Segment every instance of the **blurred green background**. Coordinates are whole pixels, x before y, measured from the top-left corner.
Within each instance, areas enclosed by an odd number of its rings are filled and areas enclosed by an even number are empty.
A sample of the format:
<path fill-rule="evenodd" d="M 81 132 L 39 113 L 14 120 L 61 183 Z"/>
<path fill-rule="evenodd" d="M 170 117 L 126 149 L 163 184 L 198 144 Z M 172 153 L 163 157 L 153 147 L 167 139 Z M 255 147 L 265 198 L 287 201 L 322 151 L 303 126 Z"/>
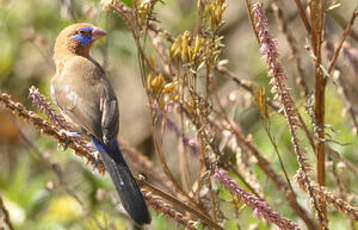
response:
<path fill-rule="evenodd" d="M 119 97 L 121 116 L 120 136 L 149 157 L 157 164 L 157 160 L 153 151 L 149 114 L 138 68 L 136 47 L 127 27 L 120 17 L 108 12 L 102 12 L 98 1 L 90 0 L 0 0 L 0 90 L 8 93 L 31 109 L 36 111 L 28 97 L 28 89 L 33 85 L 37 86 L 43 94 L 49 95 L 49 82 L 56 70 L 52 59 L 54 40 L 63 27 L 75 22 L 88 22 L 98 25 L 110 34 L 94 46 L 93 56 L 104 66 Z M 0 193 L 10 213 L 12 223 L 20 230 L 102 229 L 98 226 L 104 226 L 108 229 L 131 229 L 130 224 L 118 205 L 115 192 L 108 177 L 96 174 L 69 150 L 61 151 L 53 139 L 42 136 L 33 128 L 0 109 Z M 226 23 L 221 32 L 225 37 L 225 49 L 224 58 L 229 60 L 228 68 L 244 79 L 249 79 L 261 87 L 267 86 L 266 68 L 259 52 L 255 36 L 250 26 L 245 8 L 244 1 L 230 0 L 224 18 Z M 258 109 L 252 96 L 232 82 L 218 75 L 214 77 L 220 86 L 220 96 L 224 99 L 234 95 L 236 99 L 227 105 L 236 121 L 240 122 L 246 134 L 252 134 L 255 144 L 274 164 L 275 169 L 282 173 L 274 151 L 263 128 Z M 344 102 L 338 92 L 338 87 L 334 82 L 329 83 L 327 95 L 327 122 L 332 128 L 328 137 L 336 142 L 328 142 L 329 145 L 357 165 L 358 161 L 358 138 L 352 131 L 349 118 L 345 110 Z M 198 17 L 196 1 L 186 0 L 169 0 L 157 4 L 155 12 L 161 26 L 169 31 L 175 36 L 187 30 L 194 30 Z M 289 25 L 299 43 L 299 47 L 310 88 L 313 86 L 312 61 L 309 50 L 305 49 L 308 44 L 307 35 L 297 14 L 293 1 L 282 0 L 282 6 L 289 18 Z M 282 61 L 288 76 L 288 81 L 298 105 L 303 105 L 295 80 L 297 74 L 284 35 L 280 32 L 270 5 L 272 1 L 264 1 L 272 33 L 278 40 Z M 271 129 L 275 138 L 278 142 L 284 162 L 292 181 L 298 166 L 285 121 L 282 116 L 276 114 L 271 117 Z M 257 168 L 256 173 L 268 202 L 280 212 L 297 222 L 299 218 L 283 203 L 282 196 L 262 172 Z M 267 225 L 257 220 L 249 209 L 244 209 L 238 218 L 229 211 L 227 215 L 231 220 L 226 222 L 226 229 L 268 229 Z M 350 88 L 350 94 L 354 108 L 358 105 L 356 87 L 358 78 L 340 56 L 338 63 L 345 67 L 343 75 Z M 353 8 L 358 5 L 356 0 L 345 0 L 340 7 L 332 10 L 331 15 L 339 15 L 348 21 Z M 330 229 L 348 229 L 347 222 L 343 215 L 330 208 Z M 336 43 L 343 30 L 330 15 L 327 22 L 327 38 Z M 154 223 L 147 229 L 182 229 L 153 211 Z M 169 166 L 178 178 L 179 169 L 177 165 L 178 155 L 170 152 L 178 150 L 176 146 L 168 144 L 166 151 Z M 340 172 L 350 182 L 352 194 L 358 194 L 358 179 L 343 167 Z M 40 156 L 44 156 L 59 168 L 64 182 L 61 184 L 58 178 Z M 299 194 L 299 201 L 310 210 L 309 199 L 294 185 Z M 328 166 L 328 187 L 333 191 L 337 190 Z M 193 157 L 190 169 L 193 173 L 200 158 Z M 347 38 L 352 47 L 357 47 L 357 41 Z M 232 199 L 227 193 L 222 193 L 223 199 Z M 302 107 L 305 118 L 309 123 L 309 118 Z M 230 206 L 224 206 L 224 210 L 230 210 Z M 308 142 L 303 143 L 309 151 Z M 309 159 L 314 159 L 310 150 Z M 358 32 L 358 22 L 354 28 Z M 328 165 L 337 163 L 331 160 Z"/>

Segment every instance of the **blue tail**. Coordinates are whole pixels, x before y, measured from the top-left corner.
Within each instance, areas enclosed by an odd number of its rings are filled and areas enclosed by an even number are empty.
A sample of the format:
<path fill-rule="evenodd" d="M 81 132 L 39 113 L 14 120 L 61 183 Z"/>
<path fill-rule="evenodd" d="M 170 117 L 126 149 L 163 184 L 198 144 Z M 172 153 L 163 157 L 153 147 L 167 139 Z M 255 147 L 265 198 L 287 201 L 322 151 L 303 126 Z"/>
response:
<path fill-rule="evenodd" d="M 128 213 L 135 222 L 140 225 L 147 224 L 151 223 L 151 218 L 143 196 L 140 190 L 123 157 L 118 145 L 118 143 L 116 140 L 111 147 L 106 146 L 93 137 L 92 140 L 97 149 L 100 153 L 102 159 L 119 195 L 121 202 Z"/>

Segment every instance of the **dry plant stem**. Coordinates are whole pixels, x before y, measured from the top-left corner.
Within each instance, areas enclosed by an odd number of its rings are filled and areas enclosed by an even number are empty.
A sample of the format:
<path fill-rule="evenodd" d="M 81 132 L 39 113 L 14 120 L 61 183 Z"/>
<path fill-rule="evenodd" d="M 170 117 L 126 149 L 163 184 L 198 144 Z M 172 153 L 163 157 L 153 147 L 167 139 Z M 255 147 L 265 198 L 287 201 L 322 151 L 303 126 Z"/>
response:
<path fill-rule="evenodd" d="M 331 74 L 335 66 L 335 64 L 337 60 L 343 45 L 343 44 L 347 37 L 350 33 L 352 29 L 353 23 L 354 25 L 355 20 L 358 15 L 358 9 L 357 9 L 354 11 L 349 23 L 348 23 L 340 40 L 337 48 L 334 53 L 331 61 L 330 62 L 328 70 L 328 73 Z"/>
<path fill-rule="evenodd" d="M 204 215 L 200 212 L 193 208 L 178 200 L 174 197 L 160 190 L 154 186 L 150 184 L 144 180 L 140 180 L 140 186 L 158 195 L 162 198 L 168 201 L 178 207 L 191 214 L 196 216 L 198 218 L 205 224 L 210 227 L 214 229 L 221 230 L 223 230 L 223 228 L 211 220 L 208 216 Z"/>
<path fill-rule="evenodd" d="M 347 202 L 338 197 L 332 193 L 330 192 L 324 187 L 319 186 L 315 181 L 310 180 L 309 182 L 310 182 L 309 186 L 311 187 L 312 191 L 315 195 L 315 196 L 320 197 L 328 203 L 334 206 L 337 210 L 341 212 L 353 220 L 358 221 L 358 208 L 352 206 Z M 306 191 L 309 185 L 304 182 L 304 180 L 303 176 L 302 171 L 297 174 L 297 181 L 302 189 Z"/>
<path fill-rule="evenodd" d="M 307 18 L 307 16 L 303 7 L 300 1 L 301 0 L 294 0 L 299 13 L 301 18 L 303 22 L 307 32 L 310 34 L 311 30 L 311 27 Z"/>
<path fill-rule="evenodd" d="M 201 156 L 198 170 L 196 182 L 197 184 L 196 194 L 197 200 L 200 205 L 202 205 L 201 199 L 201 195 L 200 193 L 201 191 L 202 175 L 205 168 L 205 149 L 203 140 L 199 136 L 199 134 L 197 134 L 198 138 L 200 142 L 200 146 L 201 148 L 200 152 Z"/>
<path fill-rule="evenodd" d="M 157 53 L 162 66 L 168 66 L 169 60 L 168 61 L 168 56 L 166 52 L 166 48 L 163 41 L 160 37 L 158 33 L 154 32 L 151 30 L 149 30 L 148 33 L 149 36 L 153 46 L 157 48 L 155 50 Z M 165 73 L 169 75 L 170 75 L 170 70 L 166 68 L 164 68 Z"/>
<path fill-rule="evenodd" d="M 305 98 L 309 98 L 309 90 L 305 79 L 306 75 L 304 70 L 302 66 L 302 62 L 300 56 L 299 51 L 297 47 L 297 41 L 295 37 L 293 35 L 292 30 L 289 29 L 284 11 L 280 8 L 280 5 L 277 0 L 275 0 L 272 5 L 277 19 L 280 24 L 280 28 L 286 37 L 286 39 L 288 42 L 292 57 L 294 58 L 296 64 L 296 68 L 298 75 L 296 81 L 299 85 L 300 86 L 302 91 L 301 95 Z"/>
<path fill-rule="evenodd" d="M 176 210 L 175 210 L 173 206 L 165 202 L 161 197 L 153 195 L 152 193 L 145 188 L 142 187 L 141 191 L 148 204 L 153 208 L 158 211 L 173 219 L 175 222 L 180 224 L 186 227 L 186 229 L 193 230 L 197 230 L 196 221 L 194 221 L 186 217 L 181 213 Z"/>
<path fill-rule="evenodd" d="M 250 22 L 252 26 L 253 29 L 255 27 L 253 17 L 251 13 L 251 5 L 250 0 L 245 0 L 246 8 Z M 256 33 L 255 34 L 257 41 L 259 41 L 259 39 Z"/>
<path fill-rule="evenodd" d="M 228 162 L 224 164 L 227 168 L 229 170 L 239 178 L 242 183 L 243 181 L 243 183 L 250 191 L 251 192 L 258 198 L 262 200 L 264 200 L 264 199 L 261 195 L 257 193 L 253 187 L 247 182 L 244 176 L 240 174 L 240 172 L 231 164 L 233 163 Z"/>
<path fill-rule="evenodd" d="M 315 145 L 313 137 L 313 134 L 311 133 L 303 120 L 303 119 L 300 113 L 298 113 L 298 119 L 301 125 L 301 127 L 305 133 L 305 134 L 308 139 L 313 151 L 315 152 Z"/>
<path fill-rule="evenodd" d="M 247 181 L 251 188 L 257 188 L 254 190 L 256 190 L 255 194 L 260 194 L 259 198 L 260 197 L 264 197 L 263 190 L 260 186 L 256 177 L 245 164 L 245 170 L 241 170 L 241 171 L 245 171 L 247 174 L 249 181 Z M 212 81 L 211 80 L 212 89 L 214 90 L 212 90 L 217 103 L 218 104 L 221 111 L 222 112 L 219 112 L 224 119 L 229 125 L 231 122 L 228 117 L 225 110 L 224 106 L 223 106 L 219 97 L 217 88 L 214 82 Z M 239 128 L 237 127 L 236 127 L 237 129 Z M 234 152 L 236 152 L 235 149 Z"/>
<path fill-rule="evenodd" d="M 1 196 L 0 197 L 0 216 L 3 221 L 4 222 L 6 227 L 10 230 L 14 230 L 14 229 L 10 221 L 9 214 L 7 210 L 8 209 L 6 209 Z"/>
<path fill-rule="evenodd" d="M 326 17 L 326 0 L 320 0 L 321 9 L 320 12 L 320 43 L 322 44 L 324 37 L 325 33 Z"/>
<path fill-rule="evenodd" d="M 212 181 L 210 176 L 208 179 L 208 186 L 210 194 L 211 202 L 212 211 L 213 219 L 214 222 L 217 222 L 217 218 L 216 203 L 215 196 L 212 186 Z"/>
<path fill-rule="evenodd" d="M 309 4 L 310 9 L 311 23 L 311 37 L 312 49 L 314 57 L 314 62 L 315 85 L 314 98 L 315 104 L 314 108 L 315 122 L 316 123 L 318 140 L 316 144 L 317 166 L 317 181 L 320 186 L 325 186 L 325 132 L 324 128 L 325 120 L 325 96 L 326 86 L 327 80 L 323 73 L 321 66 L 321 55 L 322 33 L 324 29 L 323 21 L 323 14 L 325 14 L 325 5 L 321 5 L 326 1 L 312 0 Z M 326 207 L 324 200 L 318 198 L 319 204 L 319 208 L 321 213 L 322 218 L 320 218 L 320 229 L 328 229 L 327 224 L 328 223 Z"/>
<path fill-rule="evenodd" d="M 248 193 L 243 189 L 239 187 L 235 180 L 232 179 L 227 173 L 227 172 L 221 169 L 219 169 L 215 172 L 214 176 L 230 193 L 248 206 L 253 209 L 257 216 L 262 216 L 268 223 L 272 223 L 276 225 L 281 229 L 288 230 L 300 230 L 301 228 L 295 223 L 288 219 L 284 217 L 279 213 L 275 211 L 269 206 L 268 206 L 266 202 L 260 200 L 251 194 Z"/>
<path fill-rule="evenodd" d="M 298 112 L 295 104 L 284 82 L 286 76 L 283 68 L 279 61 L 279 55 L 277 49 L 275 40 L 273 40 L 268 30 L 267 20 L 262 7 L 260 4 L 256 4 L 252 10 L 252 14 L 254 15 L 255 25 L 254 29 L 260 39 L 261 52 L 264 56 L 269 69 L 269 75 L 272 76 L 272 82 L 277 91 L 281 101 L 289 127 L 295 152 L 297 156 L 300 168 L 297 173 L 301 173 L 304 177 L 302 178 L 309 187 L 308 191 L 309 195 L 313 200 L 314 206 L 317 211 L 321 225 L 326 226 L 326 218 L 322 213 L 316 197 L 310 186 L 310 179 L 308 175 L 310 168 L 309 164 L 304 156 L 305 152 L 301 146 L 300 139 L 298 138 L 296 129 L 301 125 L 298 119 Z"/>
<path fill-rule="evenodd" d="M 278 147 L 276 142 L 274 139 L 274 138 L 271 133 L 270 126 L 270 122 L 269 118 L 265 119 L 265 117 L 263 117 L 264 127 L 268 137 L 274 149 L 279 160 L 280 165 L 284 174 L 285 178 L 291 193 L 296 197 L 297 197 L 297 195 L 293 189 L 288 175 L 284 165 L 283 161 L 281 157 L 281 154 Z"/>
<path fill-rule="evenodd" d="M 187 155 L 185 149 L 186 149 L 184 144 L 185 134 L 185 130 L 184 117 L 182 111 L 179 116 L 181 129 L 183 134 L 179 136 L 179 146 L 178 144 L 179 160 L 180 172 L 181 180 L 183 187 L 185 191 L 189 191 L 189 180 L 188 169 L 189 171 Z M 184 99 L 184 85 L 185 77 L 187 76 L 184 75 L 180 82 L 181 82 L 180 92 L 179 93 L 181 102 L 183 103 Z"/>
<path fill-rule="evenodd" d="M 297 198 L 295 193 L 292 193 L 288 185 L 285 183 L 283 178 L 274 171 L 271 167 L 271 163 L 259 153 L 257 149 L 253 146 L 251 142 L 250 142 L 245 139 L 243 139 L 243 140 L 245 144 L 251 151 L 255 157 L 258 161 L 258 165 L 262 168 L 266 175 L 273 181 L 275 185 L 278 190 L 282 191 L 289 203 L 292 209 L 296 212 L 298 216 L 300 216 L 310 230 L 314 230 L 317 229 L 316 223 L 314 221 L 303 207 L 297 202 Z"/>
<path fill-rule="evenodd" d="M 317 225 L 304 208 L 297 202 L 296 195 L 292 193 L 288 186 L 285 182 L 283 178 L 278 174 L 277 174 L 271 166 L 271 162 L 268 161 L 258 150 L 249 139 L 246 138 L 232 126 L 228 128 L 224 125 L 223 126 L 214 124 L 222 130 L 229 130 L 234 133 L 234 134 L 237 139 L 238 143 L 249 150 L 252 156 L 254 156 L 257 161 L 258 166 L 262 169 L 267 176 L 273 181 L 275 186 L 278 190 L 282 191 L 292 209 L 296 212 L 298 216 L 300 216 L 310 230 L 313 230 L 317 229 Z"/>
<path fill-rule="evenodd" d="M 298 77 L 296 81 L 301 87 L 302 89 L 302 95 L 305 99 L 309 98 L 310 94 L 307 84 L 305 80 L 306 76 L 304 69 L 303 70 L 301 60 L 300 58 L 299 51 L 297 48 L 297 42 L 292 32 L 288 27 L 284 13 L 279 4 L 277 4 L 277 0 L 273 1 L 273 8 L 276 16 L 281 25 L 281 30 L 286 36 L 287 41 L 288 41 L 292 56 L 293 56 L 296 62 L 296 69 L 298 73 Z M 308 129 L 302 118 L 303 117 L 299 114 L 298 113 L 300 123 L 302 124 L 302 127 L 301 127 L 304 131 L 308 139 L 313 150 L 314 152 L 315 150 L 315 144 L 312 135 Z"/>
<path fill-rule="evenodd" d="M 328 15 L 332 17 L 340 27 L 344 29 L 348 23 L 337 11 L 333 10 L 329 11 L 328 10 Z M 352 29 L 350 34 L 348 35 L 356 41 L 358 42 L 358 33 Z"/>
<path fill-rule="evenodd" d="M 100 173 L 104 172 L 104 167 L 103 162 L 96 159 L 90 154 L 88 152 L 85 148 L 76 142 L 72 137 L 68 137 L 65 133 L 60 133 L 59 128 L 42 119 L 32 111 L 28 111 L 21 103 L 13 101 L 9 95 L 5 93 L 0 92 L 0 104 L 4 105 L 6 109 L 18 117 L 30 123 L 43 134 L 50 136 L 58 140 L 59 143 L 64 146 L 68 142 L 68 147 L 72 148 L 78 156 L 86 158 L 87 162 L 97 167 L 96 168 Z"/>
<path fill-rule="evenodd" d="M 182 195 L 194 206 L 204 215 L 209 216 L 203 208 L 191 197 L 187 194 L 177 182 L 171 172 L 166 163 L 166 160 L 163 153 L 161 148 L 159 144 L 159 142 L 154 130 L 154 124 L 153 122 L 152 128 L 154 143 L 155 148 L 159 158 L 160 163 L 165 174 L 171 182 L 177 191 Z M 153 112 L 153 107 L 152 110 Z"/>
<path fill-rule="evenodd" d="M 159 27 L 153 23 L 151 22 L 150 22 L 147 24 L 148 28 L 149 29 L 157 34 L 164 36 L 166 39 L 167 40 L 172 43 L 175 41 L 175 38 L 167 31 Z"/>
<path fill-rule="evenodd" d="M 189 139 L 191 138 L 187 135 L 186 135 L 184 131 L 179 128 L 173 120 L 169 118 L 167 114 L 158 106 L 156 105 L 154 108 L 156 113 L 155 115 L 158 120 L 164 122 L 166 128 L 170 129 L 175 135 L 178 139 L 182 138 L 178 141 L 190 150 L 190 152 L 194 155 L 198 154 L 200 151 L 200 146 L 197 145 L 195 140 Z"/>
<path fill-rule="evenodd" d="M 199 204 L 200 202 L 201 181 L 202 171 L 203 170 L 207 171 L 209 169 L 206 167 L 205 158 L 206 158 L 205 143 L 203 139 L 202 135 L 199 134 L 201 147 L 201 156 L 197 181 L 198 185 L 197 194 Z M 210 194 L 212 208 L 213 218 L 214 222 L 217 222 L 217 218 L 216 205 L 214 193 L 212 188 L 212 184 L 211 177 L 209 177 L 208 180 L 209 183 L 208 186 Z"/>

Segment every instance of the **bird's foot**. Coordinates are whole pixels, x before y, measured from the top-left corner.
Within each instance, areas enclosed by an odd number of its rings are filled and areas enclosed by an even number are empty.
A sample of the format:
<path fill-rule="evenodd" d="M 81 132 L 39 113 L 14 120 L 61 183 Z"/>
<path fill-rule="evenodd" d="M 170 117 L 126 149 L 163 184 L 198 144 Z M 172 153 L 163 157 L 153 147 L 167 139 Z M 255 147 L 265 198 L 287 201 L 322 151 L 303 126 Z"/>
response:
<path fill-rule="evenodd" d="M 61 137 L 63 133 L 64 134 L 69 138 L 66 138 L 65 143 L 63 150 L 64 152 L 67 149 L 70 143 L 70 141 L 69 137 L 74 138 L 79 137 L 82 135 L 78 132 L 74 132 L 66 130 L 62 130 L 64 129 L 60 130 L 59 134 Z"/>

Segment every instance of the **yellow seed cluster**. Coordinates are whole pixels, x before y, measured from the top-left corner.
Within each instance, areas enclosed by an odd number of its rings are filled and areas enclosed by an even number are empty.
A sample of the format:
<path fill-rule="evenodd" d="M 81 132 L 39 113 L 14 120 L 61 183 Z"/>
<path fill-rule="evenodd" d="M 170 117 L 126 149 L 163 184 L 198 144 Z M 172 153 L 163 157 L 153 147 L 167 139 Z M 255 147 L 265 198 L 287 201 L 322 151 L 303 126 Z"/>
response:
<path fill-rule="evenodd" d="M 152 13 L 153 8 L 155 4 L 158 1 L 146 0 L 137 0 L 135 4 L 136 5 L 137 15 L 139 19 L 139 21 L 142 25 L 146 23 L 146 22 L 149 18 Z"/>
<path fill-rule="evenodd" d="M 226 8 L 225 0 L 212 0 L 210 3 L 205 6 L 204 14 L 206 18 L 210 24 L 210 29 L 213 31 L 215 31 L 223 24 L 222 19 L 223 14 Z"/>
<path fill-rule="evenodd" d="M 185 31 L 183 34 L 178 36 L 175 41 L 170 48 L 169 53 L 171 54 L 169 54 L 172 59 L 180 59 L 182 62 L 187 63 L 191 63 L 193 66 L 197 61 L 197 59 L 201 57 L 204 52 L 205 43 L 205 39 L 197 35 L 194 39 L 189 31 Z M 192 40 L 196 40 L 193 43 Z"/>
<path fill-rule="evenodd" d="M 189 65 L 194 71 L 200 70 L 204 65 L 206 61 L 210 63 L 217 62 L 223 46 L 221 42 L 223 38 L 222 36 L 216 38 L 214 41 L 210 38 L 206 38 L 199 35 L 193 36 L 189 31 L 185 31 L 183 34 L 178 36 L 175 41 L 172 45 L 169 50 L 169 55 L 172 60 L 177 60 Z"/>
<path fill-rule="evenodd" d="M 166 101 L 167 100 L 174 100 L 175 98 L 176 93 L 175 93 L 178 87 L 178 81 L 176 80 L 169 82 L 166 81 L 162 74 L 160 74 L 154 77 L 153 78 L 151 74 L 149 74 L 147 78 L 147 90 L 152 93 L 153 96 L 156 97 L 165 96 Z"/>

